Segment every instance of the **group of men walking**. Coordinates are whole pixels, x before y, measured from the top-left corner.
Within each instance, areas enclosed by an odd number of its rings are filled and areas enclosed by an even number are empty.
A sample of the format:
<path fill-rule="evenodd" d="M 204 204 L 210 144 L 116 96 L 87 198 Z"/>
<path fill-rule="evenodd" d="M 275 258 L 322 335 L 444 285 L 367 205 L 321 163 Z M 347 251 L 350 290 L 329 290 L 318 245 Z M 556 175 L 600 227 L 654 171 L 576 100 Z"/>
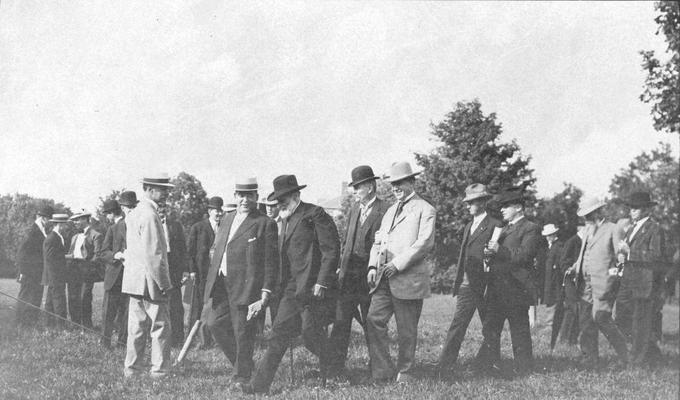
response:
<path fill-rule="evenodd" d="M 283 356 L 294 338 L 301 335 L 306 348 L 318 357 L 322 376 L 344 378 L 352 322 L 355 318 L 365 331 L 372 381 L 410 383 L 414 378 L 417 329 L 424 299 L 430 295 L 429 257 L 434 245 L 436 213 L 434 207 L 415 192 L 416 174 L 406 162 L 393 163 L 388 179 L 397 202 L 391 205 L 376 196 L 378 178 L 369 166 L 359 166 L 350 172 L 356 200 L 350 210 L 343 244 L 333 220 L 321 207 L 300 201 L 301 189 L 294 174 L 274 178 L 272 193 L 260 200 L 256 178 L 242 179 L 235 184 L 233 212 L 223 216 L 223 199 L 211 197 L 207 219 L 192 226 L 186 243 L 180 223 L 169 221 L 163 207 L 171 184 L 166 175 L 142 179 L 143 195 L 138 202 L 134 192 L 123 192 L 118 200 L 105 201 L 103 211 L 112 224 L 103 236 L 88 228 L 89 215 L 72 216 L 81 232 L 73 237 L 69 251 L 60 231 L 69 216 L 41 208 L 35 224 L 20 251 L 21 299 L 39 307 L 43 290 L 36 277 L 42 273 L 42 284 L 48 286 L 46 308 L 65 318 L 67 284 L 72 320 L 91 327 L 91 298 L 93 278 L 67 282 L 67 260 L 85 276 L 96 276 L 98 262 L 105 265 L 104 288 L 103 345 L 110 346 L 112 332 L 116 327 L 119 342 L 126 343 L 125 376 L 137 375 L 145 369 L 144 348 L 151 336 L 151 376 L 164 377 L 170 369 L 170 344 L 183 341 L 184 329 L 180 283 L 183 271 L 194 279 L 189 321 L 203 321 L 199 336 L 202 348 L 214 340 L 233 366 L 232 381 L 247 393 L 268 392 Z M 659 276 L 666 267 L 663 231 L 649 216 L 653 203 L 647 193 L 634 193 L 628 201 L 634 224 L 625 233 L 615 224 L 604 221 L 601 201 L 583 201 L 578 212 L 586 225 L 563 245 L 557 238 L 558 228 L 549 223 L 542 229 L 524 216 L 524 192 L 513 187 L 493 196 L 483 184 L 475 183 L 466 188 L 464 201 L 472 218 L 463 231 L 453 294 L 458 300 L 438 364 L 442 374 L 454 367 L 469 324 L 476 310 L 482 323 L 483 341 L 476 359 L 481 372 L 500 373 L 500 337 L 505 321 L 509 322 L 516 373 L 532 370 L 531 311 L 542 297 L 554 336 L 573 344 L 577 338 L 588 363 L 597 359 L 597 330 L 602 331 L 625 363 L 630 356 L 621 328 L 631 336 L 631 360 L 640 364 L 659 354 L 651 319 L 658 310 Z M 272 325 L 264 355 L 256 366 L 253 361 L 256 332 L 267 308 L 271 311 Z M 395 316 L 399 350 L 396 365 L 389 354 L 388 323 Z M 492 196 L 498 202 L 505 225 L 486 211 Z M 28 321 L 32 311 L 20 304 L 18 319 Z M 611 318 L 620 280 L 617 323 Z M 258 210 L 258 200 L 266 205 L 266 214 Z M 48 221 L 55 225 L 51 233 L 45 232 Z"/>

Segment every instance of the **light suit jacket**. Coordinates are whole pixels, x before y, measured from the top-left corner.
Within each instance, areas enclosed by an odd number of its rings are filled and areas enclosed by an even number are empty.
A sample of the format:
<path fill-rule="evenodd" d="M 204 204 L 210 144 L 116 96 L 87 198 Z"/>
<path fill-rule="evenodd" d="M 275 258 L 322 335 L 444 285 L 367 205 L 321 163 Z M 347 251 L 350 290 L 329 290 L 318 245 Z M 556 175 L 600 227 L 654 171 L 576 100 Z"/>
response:
<path fill-rule="evenodd" d="M 425 259 L 434 247 L 436 210 L 431 205 L 416 194 L 404 204 L 403 209 L 399 216 L 395 219 L 398 202 L 391 206 L 383 217 L 380 230 L 376 234 L 376 239 L 372 247 L 368 266 L 377 266 L 376 286 L 372 289 L 371 293 L 376 289 L 383 275 L 385 265 L 392 262 L 399 272 L 390 278 L 389 282 L 392 295 L 400 299 L 422 299 L 430 296 L 430 263 Z"/>

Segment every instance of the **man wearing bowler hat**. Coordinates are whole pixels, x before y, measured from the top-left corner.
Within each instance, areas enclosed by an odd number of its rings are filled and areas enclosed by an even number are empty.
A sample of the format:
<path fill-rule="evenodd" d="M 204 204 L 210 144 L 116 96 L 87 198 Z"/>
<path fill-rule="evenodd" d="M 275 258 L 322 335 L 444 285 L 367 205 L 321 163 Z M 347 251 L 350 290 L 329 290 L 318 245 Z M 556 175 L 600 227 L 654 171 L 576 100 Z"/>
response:
<path fill-rule="evenodd" d="M 353 169 L 351 173 L 352 180 L 350 185 L 353 189 L 357 201 L 350 207 L 347 229 L 338 273 L 339 295 L 337 302 L 335 319 L 330 338 L 331 364 L 331 374 L 341 374 L 344 368 L 350 337 L 352 320 L 356 318 L 365 332 L 367 315 L 370 301 L 367 280 L 367 270 L 370 252 L 375 238 L 375 234 L 379 229 L 383 216 L 389 207 L 388 203 L 377 197 L 377 177 L 370 166 L 364 165 Z"/>
<path fill-rule="evenodd" d="M 245 393 L 262 392 L 268 391 L 280 362 L 292 339 L 301 333 L 306 347 L 319 358 L 322 371 L 327 371 L 329 353 L 326 347 L 326 337 L 325 326 L 333 321 L 334 297 L 337 281 L 335 273 L 338 265 L 340 245 L 337 229 L 331 217 L 320 207 L 300 201 L 300 191 L 307 185 L 299 185 L 295 175 L 281 175 L 273 180 L 274 191 L 267 200 L 277 199 L 283 221 L 282 232 L 279 242 L 280 266 L 280 286 L 278 292 L 283 294 L 272 329 L 266 352 L 258 364 L 251 381 L 240 386 Z"/>
<path fill-rule="evenodd" d="M 660 226 L 651 216 L 653 206 L 658 203 L 652 201 L 649 192 L 633 192 L 625 201 L 630 210 L 630 216 L 633 224 L 628 230 L 620 246 L 624 261 L 623 275 L 616 302 L 616 323 L 622 325 L 629 323 L 626 330 L 631 333 L 630 361 L 635 365 L 641 365 L 645 362 L 655 362 L 662 354 L 656 343 L 660 338 L 654 328 L 655 315 L 660 312 L 664 302 L 661 298 L 664 273 L 668 266 L 666 255 L 664 232 Z"/>
<path fill-rule="evenodd" d="M 19 271 L 18 281 L 20 285 L 16 310 L 16 319 L 17 327 L 26 326 L 34 326 L 38 320 L 39 312 L 43 295 L 43 288 L 41 281 L 43 270 L 43 243 L 48 233 L 48 228 L 49 220 L 54 212 L 53 208 L 49 206 L 43 206 L 38 211 L 34 223 L 32 224 L 27 236 L 20 245 L 17 255 L 17 264 Z"/>
<path fill-rule="evenodd" d="M 224 203 L 222 198 L 218 196 L 214 196 L 209 199 L 208 204 L 208 218 L 196 223 L 191 227 L 187 244 L 187 248 L 189 260 L 189 271 L 194 280 L 189 321 L 189 326 L 192 327 L 197 319 L 204 321 L 207 315 L 208 309 L 204 310 L 203 302 L 205 283 L 210 265 L 211 251 L 214 241 L 223 213 L 222 207 Z M 212 346 L 212 339 L 206 325 L 203 323 L 199 329 L 199 348 L 206 348 Z"/>
<path fill-rule="evenodd" d="M 466 188 L 463 201 L 472 217 L 471 221 L 465 226 L 457 264 L 457 272 L 452 295 L 457 297 L 456 308 L 454 314 L 440 358 L 438 368 L 443 372 L 453 366 L 456 361 L 469 324 L 476 310 L 482 322 L 484 318 L 485 310 L 483 298 L 487 285 L 487 278 L 483 265 L 484 255 L 483 250 L 491 238 L 494 228 L 501 226 L 501 222 L 487 214 L 486 207 L 492 195 L 488 193 L 486 186 L 479 183 L 473 183 Z"/>
<path fill-rule="evenodd" d="M 42 277 L 42 285 L 47 286 L 47 292 L 45 306 L 47 312 L 55 314 L 62 319 L 48 317 L 48 325 L 63 328 L 65 327 L 63 319 L 67 317 L 67 304 L 65 287 L 67 280 L 67 268 L 66 255 L 67 249 L 64 234 L 64 226 L 68 221 L 68 215 L 61 213 L 55 213 L 49 221 L 53 226 L 52 231 L 48 234 L 43 243 L 43 257 L 44 267 Z"/>
<path fill-rule="evenodd" d="M 253 356 L 257 324 L 257 314 L 264 309 L 276 284 L 279 260 L 277 251 L 278 239 L 276 226 L 273 220 L 257 210 L 258 186 L 255 177 L 237 181 L 234 196 L 237 206 L 237 211 L 224 217 L 216 234 L 214 251 L 207 277 L 204 302 L 212 305 L 207 315 L 206 323 L 216 342 L 232 364 L 233 368 L 232 383 L 246 383 L 250 380 L 253 368 Z M 259 301 L 261 305 L 255 312 L 249 313 L 249 306 Z"/>
<path fill-rule="evenodd" d="M 430 264 L 426 258 L 434 247 L 436 211 L 430 204 L 415 193 L 415 178 L 420 172 L 413 173 L 408 162 L 397 162 L 391 166 L 388 180 L 392 186 L 392 190 L 397 200 L 385 213 L 371 249 L 368 266 L 367 280 L 372 296 L 367 318 L 368 344 L 372 377 L 376 381 L 386 381 L 392 379 L 396 371 L 398 383 L 409 383 L 413 378 L 412 373 L 415 366 L 415 355 L 417 340 L 417 327 L 424 299 L 430 295 Z M 396 370 L 390 355 L 389 348 L 388 321 L 395 315 L 399 348 Z"/>
<path fill-rule="evenodd" d="M 158 211 L 159 204 L 165 203 L 170 188 L 174 187 L 167 174 L 160 174 L 156 176 L 143 178 L 142 183 L 144 194 L 134 211 L 126 215 L 126 249 L 123 255 L 125 262 L 122 286 L 122 292 L 130 296 L 128 314 L 128 337 L 124 373 L 126 377 L 141 373 L 145 365 L 144 354 L 148 336 L 151 336 L 151 377 L 158 378 L 166 376 L 171 367 L 170 353 L 171 327 L 169 311 L 169 290 L 173 289 L 168 266 L 167 243 Z"/>

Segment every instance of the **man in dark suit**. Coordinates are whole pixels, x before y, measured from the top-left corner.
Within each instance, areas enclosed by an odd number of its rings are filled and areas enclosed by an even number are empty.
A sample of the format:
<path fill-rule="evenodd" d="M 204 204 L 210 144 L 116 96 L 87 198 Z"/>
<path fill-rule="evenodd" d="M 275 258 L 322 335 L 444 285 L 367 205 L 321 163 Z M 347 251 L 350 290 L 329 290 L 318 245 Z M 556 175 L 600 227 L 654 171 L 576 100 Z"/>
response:
<path fill-rule="evenodd" d="M 333 297 L 337 284 L 335 273 L 339 259 L 339 239 L 336 227 L 331 217 L 320 207 L 300 201 L 300 190 L 307 186 L 298 184 L 295 175 L 281 175 L 273 180 L 274 191 L 267 200 L 278 199 L 280 214 L 284 221 L 282 228 L 283 234 L 279 241 L 280 267 L 280 277 L 282 297 L 265 354 L 260 361 L 250 382 L 240 386 L 245 393 L 262 392 L 268 391 L 280 362 L 292 339 L 301 333 L 306 347 L 319 358 L 322 371 L 326 370 L 328 363 L 325 326 L 332 322 L 335 302 Z"/>
<path fill-rule="evenodd" d="M 256 314 L 263 309 L 276 285 L 279 261 L 277 251 L 278 237 L 275 222 L 256 209 L 258 195 L 257 190 L 258 186 L 255 178 L 251 178 L 236 183 L 234 196 L 237 204 L 237 211 L 226 216 L 221 223 L 215 239 L 214 255 L 207 276 L 204 299 L 206 304 L 211 301 L 211 309 L 207 316 L 206 323 L 217 343 L 233 366 L 232 382 L 245 383 L 250 379 L 253 368 L 253 355 L 256 332 Z M 249 306 L 259 301 L 259 307 L 255 315 L 249 315 Z"/>
<path fill-rule="evenodd" d="M 634 224 L 629 228 L 624 240 L 620 246 L 620 250 L 624 257 L 623 277 L 617 299 L 617 323 L 621 316 L 630 317 L 631 324 L 630 328 L 632 345 L 630 351 L 630 363 L 640 366 L 645 362 L 652 362 L 659 358 L 661 353 L 656 341 L 660 339 L 653 330 L 655 313 L 661 311 L 654 308 L 661 298 L 663 279 L 668 265 L 666 257 L 665 240 L 664 232 L 658 223 L 651 218 L 651 211 L 656 202 L 652 201 L 649 192 L 633 192 L 626 201 L 630 211 L 631 220 Z M 628 310 L 632 315 L 625 315 Z"/>
<path fill-rule="evenodd" d="M 224 205 L 222 197 L 214 196 L 209 199 L 208 204 L 208 218 L 198 222 L 191 227 L 187 244 L 187 248 L 189 260 L 189 271 L 193 279 L 193 288 L 189 321 L 189 327 L 192 327 L 197 320 L 205 321 L 210 307 L 204 307 L 203 300 L 208 271 L 210 267 L 211 251 L 213 247 L 216 232 L 223 214 L 222 206 Z M 204 348 L 212 346 L 212 337 L 205 324 L 202 324 L 199 329 L 199 347 Z"/>
<path fill-rule="evenodd" d="M 16 316 L 16 321 L 17 327 L 26 326 L 35 326 L 39 316 L 39 309 L 41 305 L 43 293 L 43 288 L 41 281 L 43 270 L 43 244 L 48 231 L 48 222 L 54 211 L 51 206 L 43 206 L 38 212 L 34 224 L 32 224 L 27 236 L 21 244 L 17 254 L 17 263 L 19 271 L 18 281 L 20 285 L 18 297 Z"/>
<path fill-rule="evenodd" d="M 560 342 L 575 345 L 578 343 L 578 335 L 579 331 L 578 322 L 578 306 L 580 298 L 575 281 L 574 273 L 569 271 L 578 258 L 585 229 L 585 220 L 579 219 L 577 227 L 577 233 L 568 239 L 565 243 L 560 260 L 560 275 L 562 279 L 564 303 L 564 315 L 560 330 L 559 337 Z"/>
<path fill-rule="evenodd" d="M 101 257 L 103 235 L 90 226 L 90 213 L 83 212 L 74 215 L 70 218 L 74 223 L 79 233 L 75 234 L 71 239 L 70 249 L 67 255 L 69 262 L 69 280 L 67 284 L 69 311 L 71 321 L 92 329 L 92 294 L 94 282 L 98 280 L 103 267 Z"/>
<path fill-rule="evenodd" d="M 544 329 L 550 330 L 551 346 L 553 346 L 558 335 L 564 313 L 562 290 L 563 275 L 561 273 L 560 260 L 562 253 L 564 242 L 558 237 L 559 229 L 553 224 L 546 224 L 543 228 L 541 235 L 545 238 L 547 245 L 543 265 L 539 265 L 544 271 L 542 275 L 544 280 L 542 285 L 543 291 L 541 298 L 546 310 L 545 309 Z"/>
<path fill-rule="evenodd" d="M 182 225 L 177 219 L 170 215 L 167 207 L 164 203 L 159 209 L 159 213 L 166 240 L 169 274 L 173 289 L 168 292 L 170 320 L 172 333 L 171 338 L 171 347 L 178 347 L 182 346 L 184 338 L 184 311 L 181 293 L 181 283 L 184 273 L 188 271 L 188 262 L 185 237 Z"/>
<path fill-rule="evenodd" d="M 350 209 L 346 234 L 338 273 L 339 295 L 337 302 L 335 319 L 330 337 L 331 367 L 330 373 L 335 375 L 342 373 L 347 355 L 352 321 L 355 317 L 364 329 L 370 301 L 369 294 L 369 289 L 366 278 L 370 251 L 383 217 L 390 204 L 376 197 L 377 189 L 376 180 L 379 179 L 373 172 L 370 166 L 359 166 L 351 171 L 352 180 L 350 184 L 354 191 L 357 201 Z"/>
<path fill-rule="evenodd" d="M 42 285 L 47 286 L 47 293 L 45 307 L 45 311 L 55 314 L 62 318 L 48 317 L 48 325 L 54 327 L 63 329 L 65 326 L 64 320 L 67 315 L 67 304 L 65 288 L 67 280 L 66 243 L 63 234 L 64 226 L 68 221 L 68 214 L 53 214 L 52 218 L 48 221 L 54 226 L 43 242 L 43 258 L 44 266 L 42 278 Z"/>
<path fill-rule="evenodd" d="M 492 373 L 499 373 L 500 338 L 505 320 L 509 321 L 515 365 L 515 372 L 522 373 L 532 368 L 532 345 L 529 322 L 529 307 L 535 303 L 536 291 L 533 277 L 534 261 L 538 250 L 541 230 L 539 226 L 527 220 L 524 214 L 524 200 L 522 190 L 505 190 L 499 194 L 498 200 L 504 220 L 509 223 L 501 232 L 497 241 L 490 241 L 484 251 L 489 260 L 489 278 L 486 296 L 486 313 L 482 327 L 483 341 L 478 357 L 484 369 Z"/>
<path fill-rule="evenodd" d="M 487 283 L 487 279 L 483 263 L 484 256 L 483 251 L 490 239 L 494 228 L 501 226 L 500 221 L 488 215 L 486 211 L 487 202 L 492 196 L 481 183 L 473 183 L 466 188 L 464 201 L 473 219 L 465 227 L 457 264 L 457 272 L 452 295 L 457 298 L 455 311 L 440 358 L 438 367 L 442 372 L 454 365 L 457 359 L 461 345 L 470 322 L 476 310 L 481 321 L 484 320 L 485 311 L 483 298 Z"/>

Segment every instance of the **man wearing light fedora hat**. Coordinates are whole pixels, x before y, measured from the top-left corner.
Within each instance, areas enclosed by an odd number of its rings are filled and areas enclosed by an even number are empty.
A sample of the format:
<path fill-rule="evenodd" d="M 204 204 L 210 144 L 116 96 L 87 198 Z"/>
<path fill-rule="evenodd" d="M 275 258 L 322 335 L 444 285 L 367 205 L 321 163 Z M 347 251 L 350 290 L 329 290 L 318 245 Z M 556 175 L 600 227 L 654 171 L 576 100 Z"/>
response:
<path fill-rule="evenodd" d="M 396 373 L 398 382 L 407 383 L 413 380 L 412 372 L 415 366 L 415 355 L 417 340 L 417 328 L 422 309 L 423 299 L 430 296 L 430 264 L 427 258 L 434 246 L 436 210 L 415 192 L 415 178 L 420 172 L 413 172 L 408 162 L 398 162 L 391 166 L 388 181 L 397 200 L 385 213 L 370 252 L 367 278 L 372 296 L 367 318 L 368 343 L 372 378 L 377 381 L 384 381 L 392 379 Z M 399 347 L 399 354 L 396 367 L 390 356 L 389 347 L 388 324 L 394 314 L 396 322 Z"/>
<path fill-rule="evenodd" d="M 579 323 L 580 329 L 579 342 L 583 357 L 583 362 L 589 366 L 594 366 L 599 357 L 598 344 L 598 331 L 602 332 L 618 354 L 621 362 L 628 363 L 628 352 L 624 336 L 612 319 L 612 309 L 616 295 L 615 291 L 618 283 L 616 264 L 622 233 L 617 225 L 605 219 L 603 209 L 606 204 L 602 201 L 595 198 L 582 200 L 576 215 L 584 217 L 587 225 L 578 259 L 572 268 L 575 272 L 579 292 L 581 296 L 579 307 Z"/>
<path fill-rule="evenodd" d="M 64 320 L 67 315 L 67 304 L 65 287 L 67 280 L 67 268 L 66 255 L 67 249 L 63 231 L 64 225 L 68 223 L 68 214 L 56 213 L 48 221 L 54 225 L 52 231 L 48 234 L 43 243 L 43 257 L 44 267 L 42 277 L 42 285 L 47 286 L 47 293 L 45 305 L 45 311 L 58 315 L 61 319 L 49 317 L 47 322 L 49 326 L 64 328 Z"/>
<path fill-rule="evenodd" d="M 465 226 L 457 264 L 457 270 L 452 295 L 457 298 L 455 312 L 440 356 L 438 368 L 443 372 L 455 364 L 467 329 L 476 311 L 477 311 L 481 322 L 484 318 L 485 312 L 483 296 L 487 286 L 487 280 L 483 264 L 484 256 L 483 252 L 484 248 L 491 238 L 494 228 L 501 226 L 501 222 L 487 214 L 486 206 L 492 195 L 488 193 L 485 184 L 473 183 L 466 188 L 463 201 L 472 217 L 471 221 Z"/>
<path fill-rule="evenodd" d="M 168 265 L 167 244 L 158 210 L 159 205 L 165 202 L 170 188 L 174 186 L 166 173 L 150 177 L 146 177 L 142 180 L 143 196 L 133 211 L 126 215 L 126 249 L 123 255 L 125 262 L 122 286 L 122 292 L 130 295 L 128 314 L 128 337 L 124 373 L 126 377 L 141 373 L 145 366 L 144 355 L 149 329 L 151 338 L 151 377 L 164 377 L 171 369 L 170 351 L 171 329 L 168 292 L 172 287 Z"/>

